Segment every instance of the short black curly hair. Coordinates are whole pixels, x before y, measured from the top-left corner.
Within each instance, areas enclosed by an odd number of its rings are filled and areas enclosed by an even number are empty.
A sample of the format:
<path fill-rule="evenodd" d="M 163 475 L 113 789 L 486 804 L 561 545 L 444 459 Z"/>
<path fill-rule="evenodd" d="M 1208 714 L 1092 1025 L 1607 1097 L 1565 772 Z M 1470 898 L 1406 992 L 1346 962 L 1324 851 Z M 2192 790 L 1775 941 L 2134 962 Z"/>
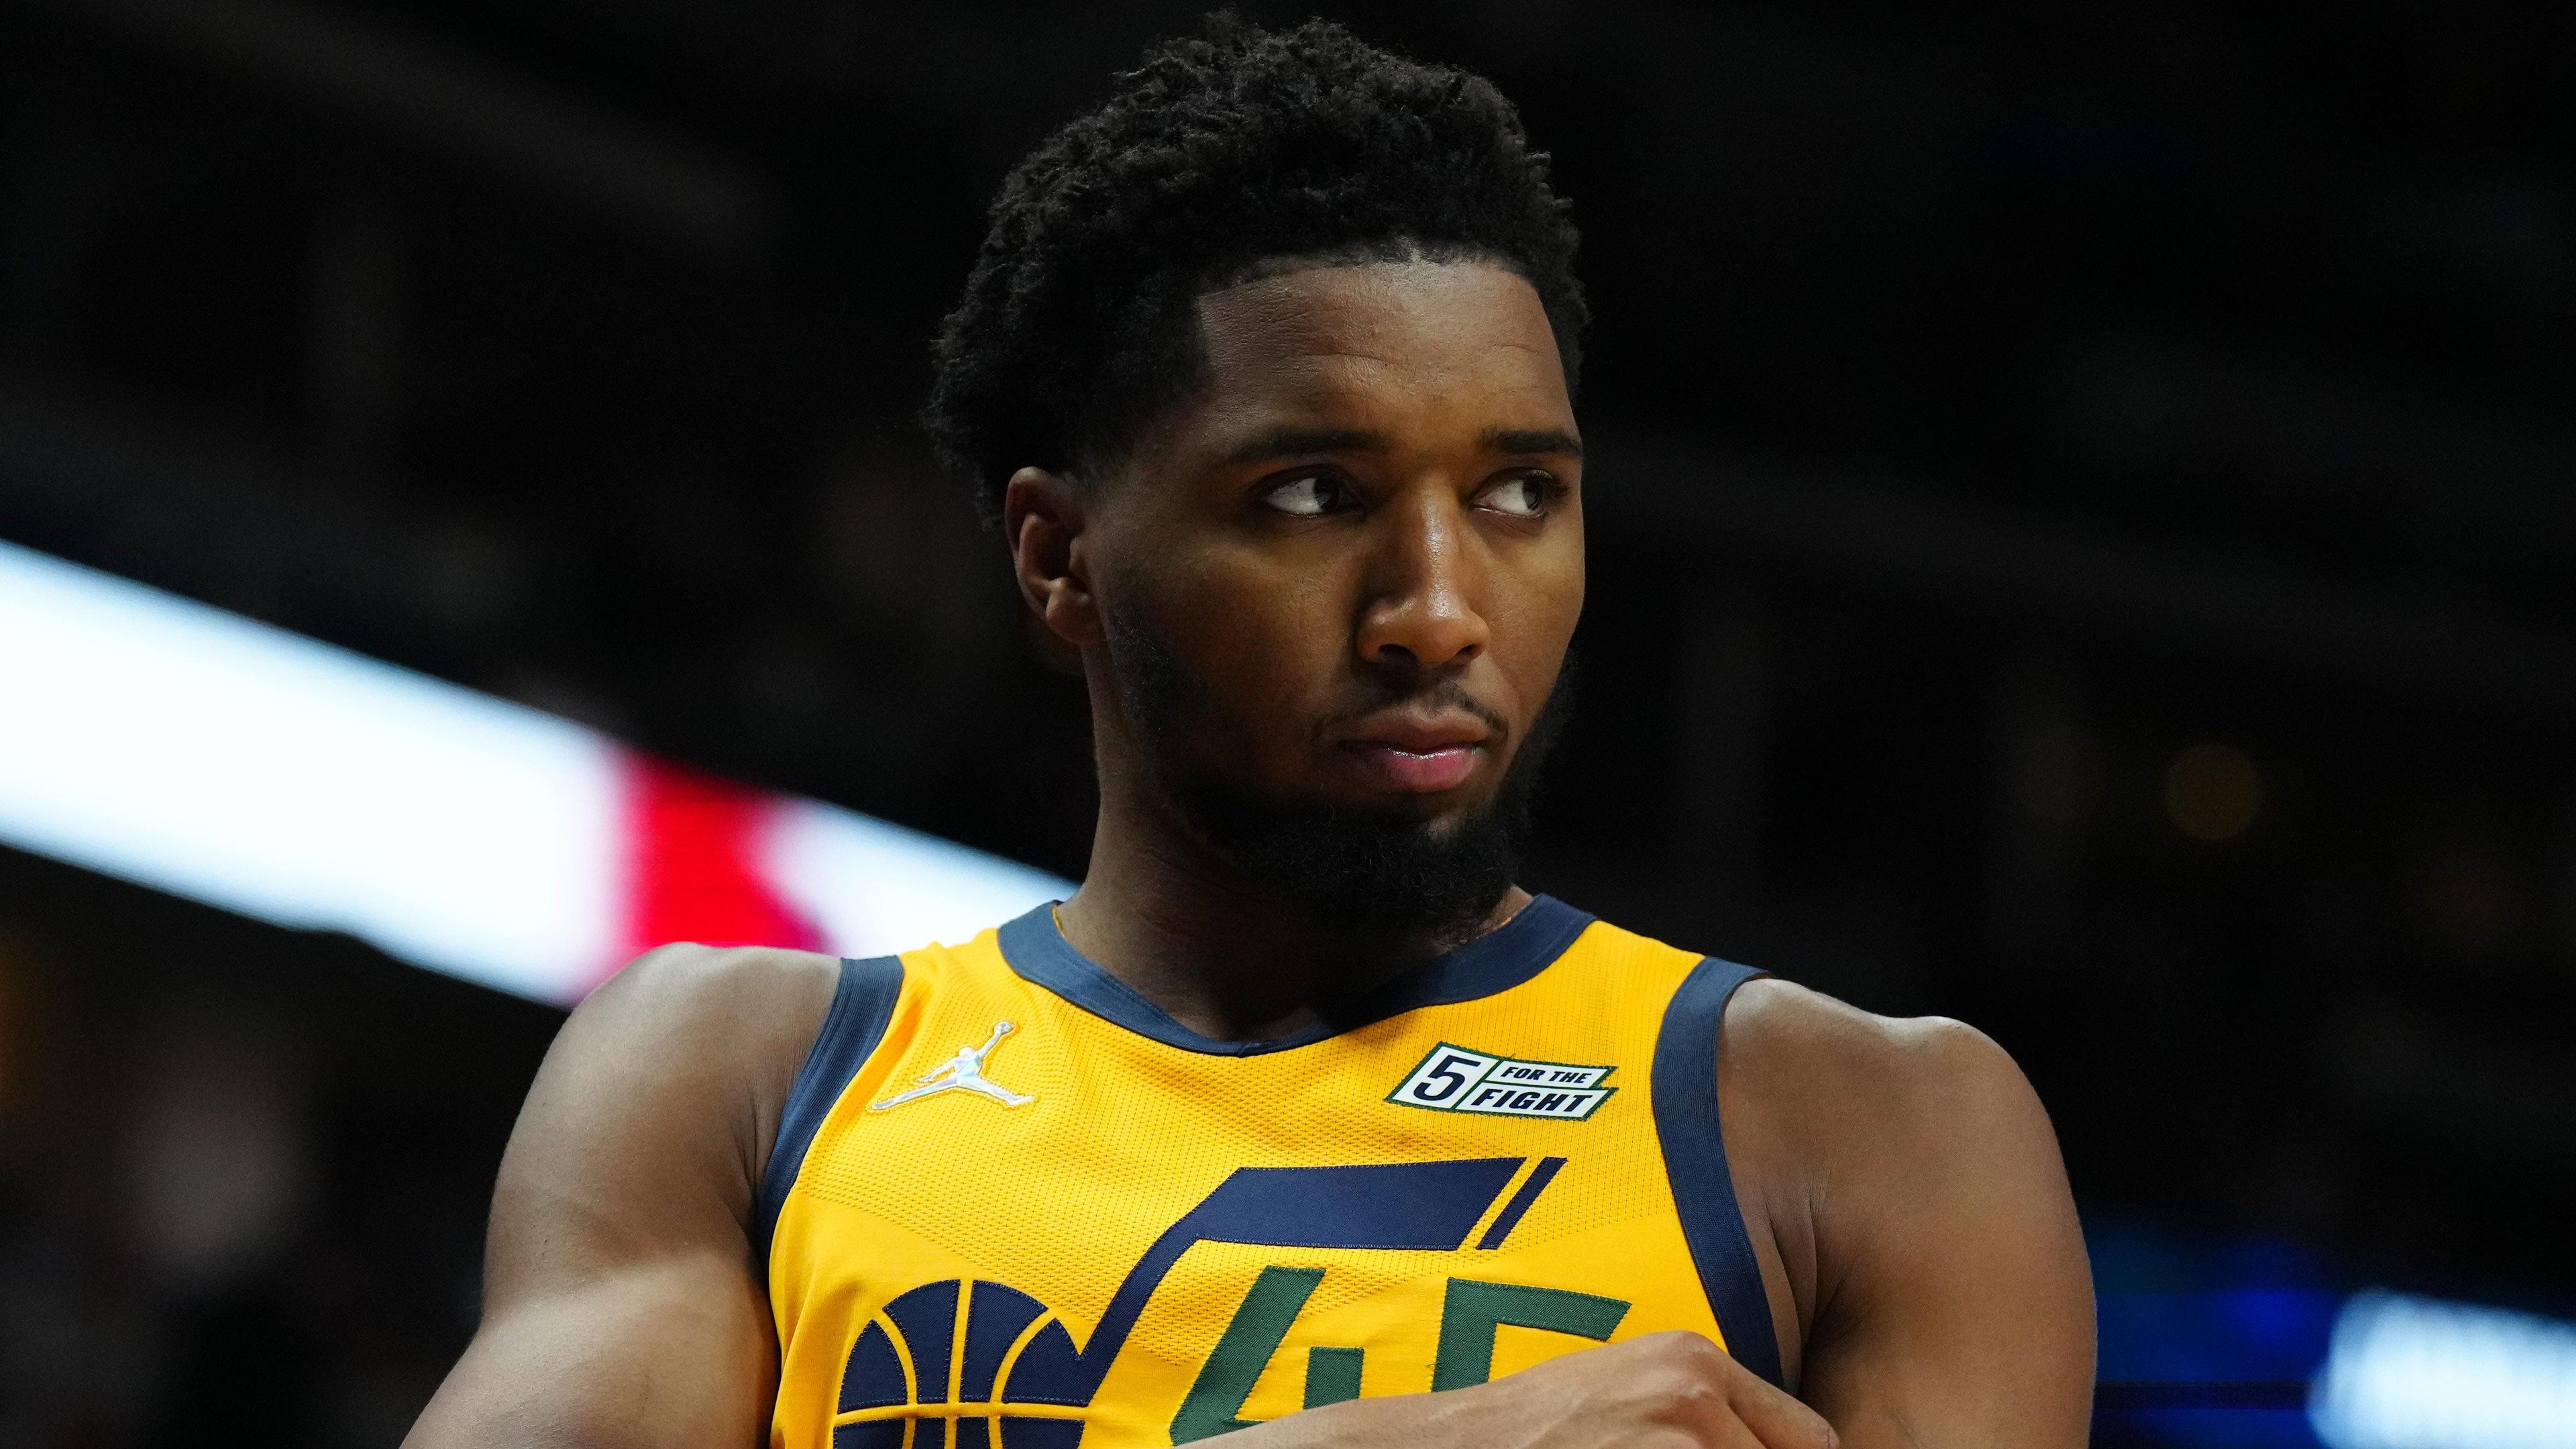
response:
<path fill-rule="evenodd" d="M 1202 35 L 1156 45 L 1097 110 L 1064 126 L 1015 167 L 1002 184 L 962 299 L 939 331 L 925 424 L 945 458 L 972 475 L 989 518 L 1012 471 L 1027 465 L 1076 474 L 1113 462 L 1158 411 L 1185 399 L 1204 376 L 1194 302 L 1204 292 L 1255 276 L 1282 260 L 1489 259 L 1530 281 L 1550 318 L 1569 388 L 1577 376 L 1587 308 L 1572 266 L 1578 235 L 1511 103 L 1484 77 L 1394 56 L 1321 19 L 1273 33 L 1220 14 Z"/>

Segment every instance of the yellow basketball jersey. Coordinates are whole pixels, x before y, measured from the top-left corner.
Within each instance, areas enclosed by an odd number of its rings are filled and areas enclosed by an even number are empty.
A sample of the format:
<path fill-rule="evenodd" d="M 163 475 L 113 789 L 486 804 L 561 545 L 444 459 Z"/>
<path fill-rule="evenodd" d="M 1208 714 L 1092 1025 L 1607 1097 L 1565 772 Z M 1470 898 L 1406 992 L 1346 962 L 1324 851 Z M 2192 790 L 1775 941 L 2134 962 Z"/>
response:
<path fill-rule="evenodd" d="M 1656 944 L 1541 896 L 1503 926 L 1397 982 L 1347 1019 L 1284 1041 L 1228 1044 L 1193 1034 L 1072 949 L 1046 907 L 968 942 L 844 965 L 840 991 L 795 1087 L 765 1176 L 757 1223 L 782 1359 L 771 1441 L 779 1449 L 1092 1449 L 1184 1443 L 1325 1402 L 1469 1386 L 1560 1354 L 1659 1330 L 1695 1329 L 1776 1382 L 1779 1366 L 1764 1292 L 1735 1203 L 1717 1118 L 1715 1047 L 1726 998 L 1753 971 Z"/>

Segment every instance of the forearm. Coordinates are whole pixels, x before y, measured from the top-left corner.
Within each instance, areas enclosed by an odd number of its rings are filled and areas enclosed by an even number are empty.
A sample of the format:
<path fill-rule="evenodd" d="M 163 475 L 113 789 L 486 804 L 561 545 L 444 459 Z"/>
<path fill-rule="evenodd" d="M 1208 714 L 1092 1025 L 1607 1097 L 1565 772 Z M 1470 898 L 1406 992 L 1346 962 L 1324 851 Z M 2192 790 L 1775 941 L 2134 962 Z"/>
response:
<path fill-rule="evenodd" d="M 1564 1355 L 1490 1383 L 1441 1392 L 1356 1400 L 1286 1416 L 1207 1441 L 1231 1449 L 1600 1449 L 1623 1449 L 1644 1441 L 1710 1449 L 1835 1449 L 1832 1432 L 1821 1418 L 1780 1390 L 1760 1380 L 1697 1333 L 1665 1332 Z"/>
<path fill-rule="evenodd" d="M 742 1288 L 718 1282 L 685 1287 L 686 1274 L 642 1273 L 522 1302 L 491 1315 L 405 1441 L 405 1449 L 692 1449 L 731 1445 L 749 1449 L 765 1441 L 775 1370 L 764 1323 L 745 1313 Z"/>
<path fill-rule="evenodd" d="M 1472 1389 L 1435 1394 L 1425 1393 L 1354 1400 L 1299 1412 L 1202 1441 L 1226 1449 L 1422 1449 L 1426 1446 L 1501 1445 L 1509 1440 L 1492 1412 L 1491 1397 Z"/>

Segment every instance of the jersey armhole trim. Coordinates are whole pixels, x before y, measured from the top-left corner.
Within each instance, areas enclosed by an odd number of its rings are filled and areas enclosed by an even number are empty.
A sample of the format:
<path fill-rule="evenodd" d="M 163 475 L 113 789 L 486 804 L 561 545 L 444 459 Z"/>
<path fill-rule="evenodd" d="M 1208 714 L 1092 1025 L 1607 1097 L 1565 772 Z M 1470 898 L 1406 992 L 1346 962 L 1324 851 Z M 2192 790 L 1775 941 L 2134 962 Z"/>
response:
<path fill-rule="evenodd" d="M 881 1041 L 891 1020 L 905 973 L 899 957 L 842 959 L 838 983 L 826 1018 L 794 1082 L 781 1115 L 778 1132 L 763 1173 L 750 1234 L 758 1262 L 766 1265 L 777 1222 L 797 1179 L 811 1143 L 826 1117 Z"/>
<path fill-rule="evenodd" d="M 1659 1031 L 1650 1075 L 1654 1124 L 1683 1231 L 1706 1294 L 1732 1357 L 1770 1384 L 1785 1388 L 1768 1295 L 1732 1183 L 1721 1127 L 1716 1069 L 1725 1008 L 1738 986 L 1768 973 L 1709 956 L 1696 964 L 1669 1002 Z"/>

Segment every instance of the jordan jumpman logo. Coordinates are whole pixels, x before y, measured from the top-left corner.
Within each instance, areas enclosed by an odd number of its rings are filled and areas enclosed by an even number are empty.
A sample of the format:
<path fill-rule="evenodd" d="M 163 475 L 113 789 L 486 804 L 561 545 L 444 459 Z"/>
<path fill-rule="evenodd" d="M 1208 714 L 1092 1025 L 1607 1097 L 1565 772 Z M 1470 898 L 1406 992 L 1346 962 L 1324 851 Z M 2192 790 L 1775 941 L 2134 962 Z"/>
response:
<path fill-rule="evenodd" d="M 983 1075 L 984 1063 L 1005 1036 L 1017 1029 L 1012 1022 L 999 1021 L 982 1047 L 964 1047 L 934 1070 L 918 1077 L 919 1086 L 870 1105 L 869 1111 L 881 1111 L 951 1090 L 965 1090 L 994 1100 L 1006 1107 L 1017 1107 L 1035 1101 L 1034 1097 L 1009 1090 Z"/>

